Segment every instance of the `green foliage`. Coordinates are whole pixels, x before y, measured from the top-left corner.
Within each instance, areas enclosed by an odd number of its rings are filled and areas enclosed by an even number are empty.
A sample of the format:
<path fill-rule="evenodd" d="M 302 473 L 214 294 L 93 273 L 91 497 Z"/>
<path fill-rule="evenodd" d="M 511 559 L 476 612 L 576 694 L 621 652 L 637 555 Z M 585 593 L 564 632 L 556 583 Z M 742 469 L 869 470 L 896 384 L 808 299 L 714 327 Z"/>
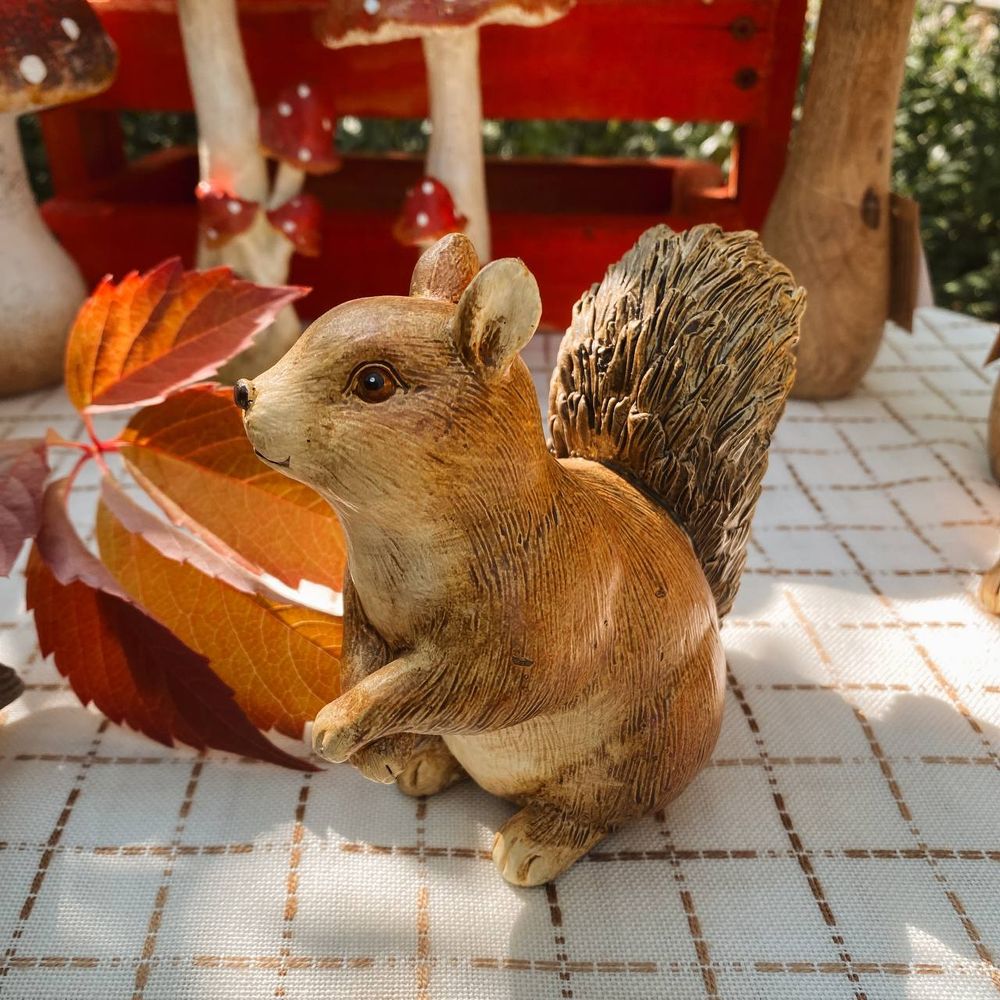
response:
<path fill-rule="evenodd" d="M 1000 12 L 948 0 L 919 0 L 897 120 L 894 186 L 921 204 L 923 236 L 938 304 L 986 319 L 1000 319 L 1000 102 Z M 679 155 L 709 159 L 727 169 L 732 147 L 732 123 L 677 123 L 665 118 L 653 122 L 540 120 L 484 122 L 484 140 L 487 154 L 502 156 L 600 156 L 645 157 Z M 426 150 L 428 125 L 420 120 L 360 119 L 348 116 L 339 121 L 337 139 L 341 150 L 376 153 L 398 151 L 420 154 Z M 121 119 L 129 158 L 175 144 L 193 144 L 196 136 L 193 114 L 125 112 Z M 50 194 L 46 164 L 36 122 L 28 115 L 22 119 L 22 137 L 38 197 Z M 809 64 L 818 4 L 811 0 L 803 71 Z"/>
<path fill-rule="evenodd" d="M 1000 100 L 997 93 L 1000 76 L 1000 13 L 969 5 L 921 0 L 908 54 L 902 101 L 897 118 L 894 182 L 896 189 L 916 199 L 922 208 L 922 231 L 938 304 L 985 319 L 1000 320 Z"/>

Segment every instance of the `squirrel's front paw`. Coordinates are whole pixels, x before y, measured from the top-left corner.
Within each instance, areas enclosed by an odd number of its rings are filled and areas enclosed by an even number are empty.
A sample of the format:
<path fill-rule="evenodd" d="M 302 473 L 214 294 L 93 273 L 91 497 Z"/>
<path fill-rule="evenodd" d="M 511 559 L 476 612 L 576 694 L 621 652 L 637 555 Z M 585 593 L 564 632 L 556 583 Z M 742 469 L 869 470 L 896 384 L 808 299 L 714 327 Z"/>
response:
<path fill-rule="evenodd" d="M 408 767 L 418 738 L 411 734 L 399 734 L 379 739 L 361 748 L 350 756 L 349 763 L 367 778 L 380 783 L 391 784 Z"/>
<path fill-rule="evenodd" d="M 313 750 L 315 754 L 332 763 L 342 763 L 364 742 L 358 720 L 350 714 L 346 698 L 342 697 L 325 706 L 319 713 L 313 723 L 312 738 Z"/>

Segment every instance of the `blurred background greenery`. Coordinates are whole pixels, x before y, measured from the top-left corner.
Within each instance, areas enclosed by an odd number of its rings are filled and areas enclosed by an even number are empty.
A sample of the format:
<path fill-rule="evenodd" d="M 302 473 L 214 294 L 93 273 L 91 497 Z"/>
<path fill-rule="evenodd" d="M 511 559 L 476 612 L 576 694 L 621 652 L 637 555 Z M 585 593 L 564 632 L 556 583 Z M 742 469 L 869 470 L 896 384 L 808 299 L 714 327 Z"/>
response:
<path fill-rule="evenodd" d="M 1000 11 L 968 2 L 918 0 L 897 121 L 893 170 L 895 190 L 915 198 L 921 206 L 921 227 L 937 304 L 988 320 L 1000 320 Z M 709 159 L 727 169 L 734 131 L 730 123 L 677 123 L 662 118 L 654 122 L 612 121 L 485 121 L 484 138 L 487 153 L 500 156 L 565 155 L 646 157 L 680 155 Z M 426 149 L 428 125 L 420 120 L 365 120 L 346 116 L 338 124 L 337 142 L 342 151 L 377 152 L 396 150 L 419 153 Z M 197 138 L 193 114 L 124 113 L 122 117 L 128 154 L 132 158 L 176 144 L 193 144 Z M 22 135 L 36 193 L 42 199 L 50 193 L 49 177 L 37 123 L 31 115 L 21 118 Z M 802 80 L 807 74 L 819 5 L 811 2 Z"/>

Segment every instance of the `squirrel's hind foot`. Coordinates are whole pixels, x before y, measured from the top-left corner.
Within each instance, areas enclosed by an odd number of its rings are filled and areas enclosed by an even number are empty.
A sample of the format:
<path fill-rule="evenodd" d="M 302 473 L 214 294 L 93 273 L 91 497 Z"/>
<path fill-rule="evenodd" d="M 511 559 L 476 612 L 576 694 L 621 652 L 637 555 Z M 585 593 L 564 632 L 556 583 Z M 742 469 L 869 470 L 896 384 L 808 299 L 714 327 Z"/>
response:
<path fill-rule="evenodd" d="M 397 784 L 400 790 L 406 794 L 414 797 L 438 794 L 468 775 L 440 737 L 432 737 L 429 743 L 419 748 L 410 759 L 405 769 L 397 776 Z"/>
<path fill-rule="evenodd" d="M 607 835 L 607 830 L 592 827 L 572 819 L 548 804 L 529 804 L 505 823 L 495 835 L 492 852 L 493 861 L 505 880 L 518 886 L 537 886 L 553 880 L 572 865 Z"/>

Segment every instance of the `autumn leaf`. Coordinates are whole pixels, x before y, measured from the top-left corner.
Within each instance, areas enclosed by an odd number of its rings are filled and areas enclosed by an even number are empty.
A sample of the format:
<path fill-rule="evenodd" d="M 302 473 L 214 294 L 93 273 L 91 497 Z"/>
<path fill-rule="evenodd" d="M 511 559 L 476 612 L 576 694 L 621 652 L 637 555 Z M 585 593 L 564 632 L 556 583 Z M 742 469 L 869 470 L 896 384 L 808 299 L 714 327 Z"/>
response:
<path fill-rule="evenodd" d="M 169 746 L 178 740 L 199 749 L 210 747 L 297 769 L 313 769 L 311 765 L 275 747 L 250 722 L 233 699 L 233 692 L 212 672 L 206 660 L 129 602 L 109 572 L 79 539 L 66 513 L 67 480 L 60 480 L 46 490 L 44 528 L 30 554 L 27 569 L 27 607 L 33 611 L 41 652 L 51 656 L 83 704 L 92 703 L 114 722 L 127 725 Z"/>
<path fill-rule="evenodd" d="M 211 572 L 214 563 L 222 570 L 225 561 L 202 543 L 155 518 L 137 506 L 109 480 L 105 480 L 97 514 L 97 538 L 103 562 L 132 599 L 195 651 L 206 657 L 215 673 L 233 690 L 238 704 L 257 727 L 265 729 L 275 728 L 289 736 L 300 737 L 305 723 L 339 693 L 339 652 L 343 626 L 339 618 L 280 602 L 263 593 L 247 592 L 234 567 L 216 575 Z"/>
<path fill-rule="evenodd" d="M 121 438 L 126 443 L 120 452 L 131 474 L 176 524 L 190 528 L 219 551 L 257 571 L 266 571 L 294 588 L 304 579 L 341 590 L 345 558 L 343 534 L 331 508 L 315 491 L 269 468 L 257 459 L 243 429 L 241 415 L 233 403 L 230 390 L 201 385 L 178 392 L 159 405 L 142 409 L 133 417 Z"/>
<path fill-rule="evenodd" d="M 0 442 L 0 576 L 8 575 L 25 541 L 35 536 L 41 524 L 43 492 L 48 470 L 45 441 L 37 439 L 11 439 Z"/>
<path fill-rule="evenodd" d="M 246 347 L 257 332 L 268 326 L 280 309 L 308 291 L 298 287 L 264 287 L 236 278 L 227 267 L 185 273 L 178 258 L 172 258 L 142 275 L 133 271 L 116 286 L 107 276 L 79 310 L 68 340 L 65 369 L 67 392 L 79 411 L 95 411 L 158 401 L 183 384 L 212 376 L 222 364 Z"/>

